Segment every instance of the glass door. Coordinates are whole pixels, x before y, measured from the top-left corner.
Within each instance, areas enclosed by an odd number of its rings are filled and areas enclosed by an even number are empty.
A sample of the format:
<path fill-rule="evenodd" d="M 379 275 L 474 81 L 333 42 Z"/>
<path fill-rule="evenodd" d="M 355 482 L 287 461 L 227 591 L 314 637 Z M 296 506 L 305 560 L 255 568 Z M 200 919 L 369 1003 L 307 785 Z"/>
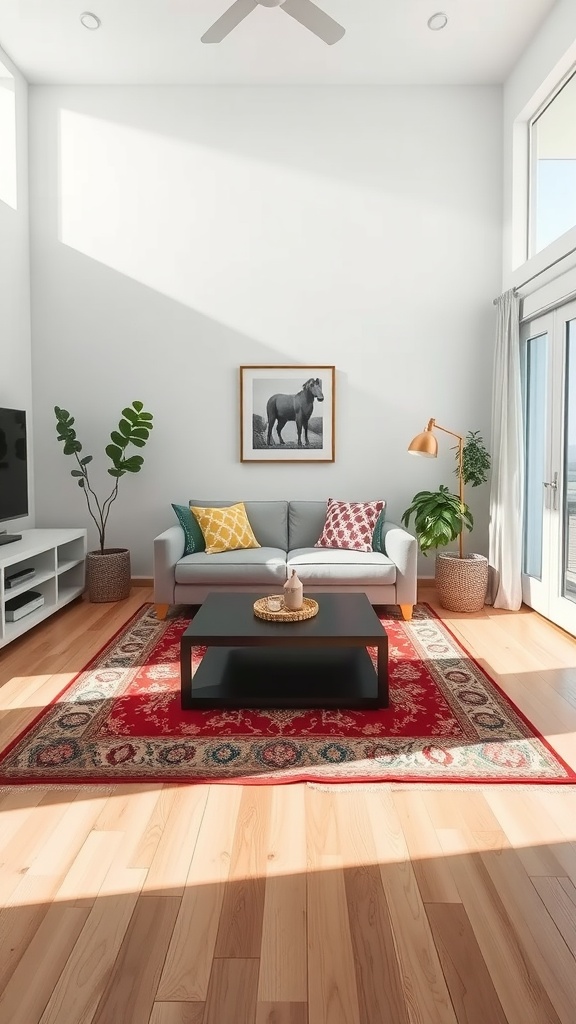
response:
<path fill-rule="evenodd" d="M 576 636 L 576 303 L 571 303 L 524 325 L 521 330 L 521 345 L 524 398 L 525 448 L 525 505 L 523 542 L 522 579 L 523 601 L 572 634 Z"/>

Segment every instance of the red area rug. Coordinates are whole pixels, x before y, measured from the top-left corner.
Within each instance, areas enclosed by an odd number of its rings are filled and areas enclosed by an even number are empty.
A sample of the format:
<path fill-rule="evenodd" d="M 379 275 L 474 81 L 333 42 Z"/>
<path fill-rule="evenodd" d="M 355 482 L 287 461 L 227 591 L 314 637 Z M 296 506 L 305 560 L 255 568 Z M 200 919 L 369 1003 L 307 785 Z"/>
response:
<path fill-rule="evenodd" d="M 576 773 L 565 764 L 425 604 L 417 606 L 411 623 L 400 619 L 395 608 L 380 609 L 380 616 L 389 636 L 391 707 L 375 711 L 294 709 L 181 711 L 179 683 L 179 640 L 191 619 L 177 616 L 160 623 L 148 604 L 0 756 L 0 783 L 99 783 L 137 781 L 277 783 L 304 781 L 332 783 L 397 781 L 402 782 L 559 783 L 576 781 Z M 197 665 L 204 652 L 197 647 L 193 657 Z"/>

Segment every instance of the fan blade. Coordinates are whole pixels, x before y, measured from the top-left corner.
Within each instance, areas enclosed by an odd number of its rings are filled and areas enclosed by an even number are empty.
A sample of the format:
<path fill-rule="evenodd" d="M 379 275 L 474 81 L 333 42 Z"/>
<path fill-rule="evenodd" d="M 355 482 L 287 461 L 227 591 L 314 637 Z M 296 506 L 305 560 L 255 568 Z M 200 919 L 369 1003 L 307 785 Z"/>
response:
<path fill-rule="evenodd" d="M 223 39 L 243 20 L 258 6 L 256 0 L 237 0 L 224 13 L 204 34 L 201 38 L 201 42 L 206 43 L 218 43 Z"/>
<path fill-rule="evenodd" d="M 323 40 L 330 46 L 342 38 L 345 33 L 345 29 L 310 0 L 284 0 L 280 8 Z"/>

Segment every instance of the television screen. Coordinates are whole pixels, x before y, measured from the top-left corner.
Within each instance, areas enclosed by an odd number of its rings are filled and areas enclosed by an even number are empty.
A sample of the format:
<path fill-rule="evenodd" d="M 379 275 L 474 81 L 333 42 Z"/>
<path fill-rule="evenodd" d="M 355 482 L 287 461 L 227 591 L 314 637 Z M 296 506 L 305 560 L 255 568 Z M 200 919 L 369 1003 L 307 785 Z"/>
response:
<path fill-rule="evenodd" d="M 0 408 L 0 522 L 26 516 L 28 512 L 27 433 L 26 428 L 26 411 Z"/>

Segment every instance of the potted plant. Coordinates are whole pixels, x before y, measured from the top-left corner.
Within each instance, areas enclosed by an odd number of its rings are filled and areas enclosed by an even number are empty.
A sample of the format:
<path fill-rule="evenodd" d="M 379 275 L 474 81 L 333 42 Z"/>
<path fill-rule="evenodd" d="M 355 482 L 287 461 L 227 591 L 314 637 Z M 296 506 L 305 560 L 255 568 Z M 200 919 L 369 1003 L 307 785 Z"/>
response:
<path fill-rule="evenodd" d="M 84 493 L 90 515 L 97 527 L 99 539 L 99 550 L 87 552 L 87 580 L 89 599 L 93 602 L 104 602 L 121 600 L 129 597 L 131 581 L 130 553 L 128 548 L 106 548 L 106 528 L 111 507 L 118 495 L 119 481 L 126 473 L 139 473 L 144 460 L 141 455 L 126 455 L 129 444 L 139 449 L 144 447 L 153 428 L 152 414 L 144 410 L 143 402 L 135 401 L 123 410 L 117 430 L 110 432 L 111 443 L 106 446 L 105 451 L 111 463 L 107 473 L 115 480 L 110 494 L 101 501 L 90 483 L 88 466 L 94 460 L 91 455 L 79 457 L 83 447 L 78 439 L 73 425 L 75 421 L 68 411 L 59 407 L 55 407 L 57 437 L 63 444 L 63 454 L 75 457 L 77 467 L 70 472 Z"/>
<path fill-rule="evenodd" d="M 442 484 L 437 491 L 419 491 L 400 519 L 406 527 L 414 515 L 414 526 L 420 550 L 426 556 L 430 550 L 445 546 L 458 539 L 459 552 L 446 552 L 437 554 L 436 561 L 435 581 L 440 604 L 449 611 L 479 611 L 484 605 L 488 581 L 488 561 L 485 556 L 473 553 L 465 555 L 463 549 L 463 530 L 471 531 L 474 524 L 472 512 L 464 500 L 464 483 L 475 487 L 486 482 L 491 463 L 490 456 L 478 431 L 470 431 L 464 440 L 459 434 L 460 442 L 456 450 L 457 466 L 455 472 L 459 479 L 459 494 L 452 493 Z M 414 450 L 427 454 L 436 454 L 418 446 L 414 438 Z M 434 421 L 430 421 L 427 432 L 435 426 Z"/>

